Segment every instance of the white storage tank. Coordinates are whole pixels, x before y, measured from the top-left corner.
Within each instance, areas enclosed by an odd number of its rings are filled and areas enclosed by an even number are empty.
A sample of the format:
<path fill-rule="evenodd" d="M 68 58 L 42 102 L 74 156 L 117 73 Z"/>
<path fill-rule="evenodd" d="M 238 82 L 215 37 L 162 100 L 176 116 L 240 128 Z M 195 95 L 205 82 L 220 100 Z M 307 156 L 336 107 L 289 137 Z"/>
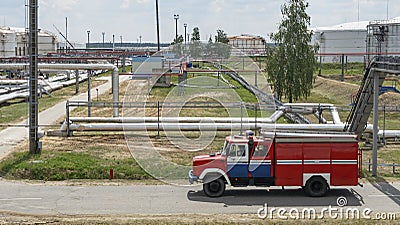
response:
<path fill-rule="evenodd" d="M 28 44 L 29 40 L 25 28 L 5 27 L 0 27 L 0 57 L 13 57 L 28 56 Z M 43 55 L 47 53 L 56 51 L 56 36 L 50 32 L 44 31 L 39 31 L 38 38 L 38 50 L 39 55 Z"/>
<path fill-rule="evenodd" d="M 335 26 L 329 27 L 323 27 L 315 28 L 313 38 L 313 44 L 319 44 L 319 52 L 323 55 L 321 59 L 323 63 L 324 62 L 340 62 L 342 55 L 347 56 L 347 62 L 364 62 L 365 58 L 366 46 L 367 26 L 370 22 L 364 21 L 360 22 L 356 22 L 340 24 Z"/>
<path fill-rule="evenodd" d="M 16 34 L 7 27 L 0 27 L 0 57 L 11 57 L 15 56 L 16 38 Z"/>
<path fill-rule="evenodd" d="M 55 35 L 49 32 L 45 31 L 40 31 L 38 35 L 38 41 L 39 55 L 43 55 L 48 53 L 51 52 L 55 52 L 56 50 L 56 43 L 57 43 Z"/>
<path fill-rule="evenodd" d="M 367 50 L 369 54 L 368 59 L 371 60 L 375 56 L 380 54 L 396 56 L 400 55 L 400 17 L 388 20 L 373 21 L 368 25 L 367 44 Z"/>

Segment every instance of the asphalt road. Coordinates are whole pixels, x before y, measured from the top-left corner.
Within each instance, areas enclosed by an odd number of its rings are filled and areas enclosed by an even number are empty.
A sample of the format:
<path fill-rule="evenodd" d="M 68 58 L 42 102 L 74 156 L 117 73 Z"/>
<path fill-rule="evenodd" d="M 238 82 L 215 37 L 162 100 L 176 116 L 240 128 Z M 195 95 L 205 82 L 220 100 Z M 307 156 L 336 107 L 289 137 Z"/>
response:
<path fill-rule="evenodd" d="M 159 214 L 188 214 L 195 213 L 218 214 L 256 214 L 258 210 L 267 203 L 269 207 L 288 208 L 295 207 L 299 209 L 306 207 L 314 207 L 317 211 L 330 206 L 338 207 L 336 201 L 339 196 L 347 197 L 348 207 L 360 209 L 370 208 L 375 213 L 400 212 L 400 182 L 392 184 L 386 183 L 373 184 L 368 183 L 363 187 L 333 188 L 327 197 L 317 198 L 306 197 L 302 191 L 294 188 L 283 190 L 276 188 L 271 189 L 263 188 L 228 188 L 225 196 L 218 198 L 209 198 L 204 195 L 200 186 L 183 187 L 163 185 L 133 185 L 111 186 L 55 186 L 43 184 L 37 185 L 0 180 L 0 211 L 40 215 L 102 215 Z"/>

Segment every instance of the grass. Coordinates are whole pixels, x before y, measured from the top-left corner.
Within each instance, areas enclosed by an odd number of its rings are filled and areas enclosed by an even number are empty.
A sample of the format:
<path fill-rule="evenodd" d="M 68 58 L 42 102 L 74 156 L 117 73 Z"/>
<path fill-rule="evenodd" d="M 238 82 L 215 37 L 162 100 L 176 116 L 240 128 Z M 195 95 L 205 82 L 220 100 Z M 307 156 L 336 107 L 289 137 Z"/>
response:
<path fill-rule="evenodd" d="M 254 94 L 242 86 L 237 81 L 226 75 L 223 75 L 226 80 L 232 85 L 236 87 L 235 91 L 243 102 L 248 103 L 257 103 L 258 101 Z M 192 116 L 205 117 L 212 116 L 223 117 L 227 116 L 225 109 L 221 109 L 204 109 L 198 110 L 188 109 L 184 109 L 180 112 L 180 116 Z M 148 101 L 159 101 L 161 102 L 173 91 L 174 87 L 167 87 L 169 88 L 161 87 L 156 87 L 151 90 L 151 97 Z M 205 98 L 199 97 L 201 98 L 197 98 L 191 99 L 191 102 L 198 101 L 216 101 L 209 98 Z M 247 113 L 249 117 L 255 117 L 255 111 L 248 108 Z M 267 112 L 263 112 L 257 111 L 257 117 L 261 117 L 262 114 L 264 116 L 271 113 Z M 211 66 L 211 64 L 203 63 L 199 63 L 199 65 L 209 68 L 208 66 Z M 213 74 L 203 74 L 201 76 L 209 77 Z"/>
<path fill-rule="evenodd" d="M 17 150 L 0 163 L 0 176 L 9 179 L 23 179 L 36 180 L 55 181 L 77 179 L 109 179 L 110 168 L 114 170 L 114 179 L 121 179 L 144 180 L 152 178 L 145 172 L 144 172 L 131 155 L 127 147 L 124 143 L 123 135 L 104 135 L 100 137 L 92 135 L 83 134 L 66 139 L 54 137 L 45 137 L 43 140 L 43 149 L 41 155 L 30 155 L 27 150 L 29 145 L 25 144 L 18 147 Z M 86 145 L 91 141 L 101 144 Z"/>
<path fill-rule="evenodd" d="M 147 215 L 87 215 L 83 216 L 79 215 L 70 216 L 66 215 L 48 216 L 18 215 L 12 215 L 8 213 L 3 213 L 3 218 L 0 217 L 0 223 L 10 223 L 10 221 L 30 221 L 30 223 L 39 224 L 55 223 L 60 224 L 126 224 L 149 225 L 154 225 L 158 224 L 165 225 L 173 224 L 182 225 L 213 225 L 211 224 L 220 225 L 259 224 L 286 225 L 305 224 L 316 225 L 320 224 L 333 225 L 339 224 L 360 225 L 373 225 L 398 224 L 398 222 L 394 220 L 386 220 L 362 219 L 358 220 L 354 219 L 345 220 L 333 219 L 303 220 L 278 220 L 280 219 L 267 220 L 269 219 L 261 220 L 255 214 L 220 214 L 216 215 L 194 214 L 159 215 L 155 214 Z"/>
<path fill-rule="evenodd" d="M 10 161 L 1 165 L 0 170 L 0 174 L 6 178 L 13 178 L 17 177 L 21 179 L 35 180 L 54 181 L 77 179 L 109 179 L 109 170 L 114 169 L 115 179 L 136 179 L 134 180 L 148 179 L 149 177 L 136 163 L 136 161 L 132 158 L 117 161 L 104 159 L 87 153 L 60 153 L 56 154 L 52 151 L 43 151 L 40 156 L 29 155 L 29 153 L 14 153 L 12 157 L 14 162 L 10 163 Z"/>
<path fill-rule="evenodd" d="M 398 151 L 398 145 L 391 143 L 389 143 L 389 144 L 378 149 L 378 164 L 391 164 L 393 163 L 400 164 L 400 151 Z M 393 173 L 393 167 L 391 166 L 380 166 L 378 169 L 378 175 L 384 177 L 389 177 L 400 178 L 400 167 L 396 167 L 395 173 Z M 366 162 L 372 162 L 372 151 L 373 150 L 369 149 L 363 151 L 363 161 Z M 372 176 L 372 173 L 368 170 L 368 166 L 364 164 L 363 175 L 368 178 Z"/>
<path fill-rule="evenodd" d="M 347 68 L 345 64 L 345 75 L 348 76 L 352 76 L 361 75 L 364 73 L 365 67 L 364 63 L 355 62 L 351 62 L 347 64 Z M 342 74 L 342 64 L 340 63 L 323 63 L 322 66 L 322 70 L 321 74 L 329 76 Z M 319 72 L 319 64 L 318 66 L 317 75 Z"/>

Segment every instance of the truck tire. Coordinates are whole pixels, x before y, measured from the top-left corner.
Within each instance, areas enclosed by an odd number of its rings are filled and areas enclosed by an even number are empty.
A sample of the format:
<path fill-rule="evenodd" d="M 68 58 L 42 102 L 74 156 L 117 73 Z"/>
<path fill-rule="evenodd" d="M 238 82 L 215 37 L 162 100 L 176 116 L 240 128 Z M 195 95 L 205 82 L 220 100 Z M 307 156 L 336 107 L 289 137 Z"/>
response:
<path fill-rule="evenodd" d="M 226 187 L 225 182 L 222 178 L 218 178 L 207 183 L 204 183 L 203 186 L 203 190 L 205 194 L 209 197 L 219 197 L 223 195 Z"/>
<path fill-rule="evenodd" d="M 304 189 L 307 195 L 311 196 L 312 197 L 321 197 L 325 195 L 328 191 L 329 188 L 327 183 L 325 179 L 321 177 L 311 177 L 306 183 L 306 185 Z"/>

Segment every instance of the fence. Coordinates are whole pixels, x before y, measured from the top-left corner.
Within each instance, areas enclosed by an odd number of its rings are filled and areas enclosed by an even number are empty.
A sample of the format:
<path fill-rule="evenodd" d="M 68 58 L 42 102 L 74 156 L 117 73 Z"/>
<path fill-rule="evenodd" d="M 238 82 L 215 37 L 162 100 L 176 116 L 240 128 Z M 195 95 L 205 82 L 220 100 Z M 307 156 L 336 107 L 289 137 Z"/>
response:
<path fill-rule="evenodd" d="M 396 167 L 400 167 L 400 164 L 392 163 L 393 164 L 387 163 L 383 163 L 385 164 L 379 164 L 376 166 L 381 167 L 392 167 L 392 173 L 395 174 L 396 174 Z M 368 167 L 368 172 L 371 172 L 371 165 L 372 167 L 371 159 L 369 159 L 367 163 L 363 163 L 363 165 L 367 165 Z"/>

